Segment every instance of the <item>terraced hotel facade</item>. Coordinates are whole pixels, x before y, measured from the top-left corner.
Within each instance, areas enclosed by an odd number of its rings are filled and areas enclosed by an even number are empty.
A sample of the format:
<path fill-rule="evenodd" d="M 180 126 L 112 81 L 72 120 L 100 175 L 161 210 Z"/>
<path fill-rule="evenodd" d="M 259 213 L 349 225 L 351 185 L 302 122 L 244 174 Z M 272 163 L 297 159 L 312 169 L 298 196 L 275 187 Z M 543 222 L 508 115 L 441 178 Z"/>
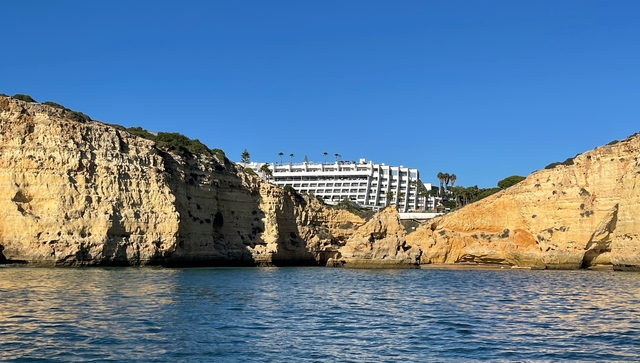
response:
<path fill-rule="evenodd" d="M 273 163 L 267 164 L 272 173 L 270 177 L 259 171 L 264 163 L 239 163 L 247 168 L 251 168 L 264 178 L 281 187 L 289 186 L 301 193 L 313 194 L 323 198 L 328 204 L 335 204 L 347 199 L 363 207 L 376 210 L 391 204 L 395 204 L 400 212 L 419 210 L 432 209 L 434 200 L 430 197 L 420 195 L 419 191 L 422 187 L 427 191 L 431 190 L 431 184 L 421 182 L 418 169 L 401 166 L 390 166 L 360 159 L 358 162 L 338 161 L 329 164 L 323 163 L 304 162 L 297 164 L 292 163 L 280 165 Z"/>

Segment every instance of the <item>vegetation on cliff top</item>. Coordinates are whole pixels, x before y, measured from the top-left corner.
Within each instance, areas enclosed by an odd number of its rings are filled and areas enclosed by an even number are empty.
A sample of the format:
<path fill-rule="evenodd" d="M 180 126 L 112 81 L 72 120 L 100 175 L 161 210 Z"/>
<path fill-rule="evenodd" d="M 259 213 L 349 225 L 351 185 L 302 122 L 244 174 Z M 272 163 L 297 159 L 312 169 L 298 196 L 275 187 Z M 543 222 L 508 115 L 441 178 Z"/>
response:
<path fill-rule="evenodd" d="M 204 144 L 197 139 L 191 139 L 179 133 L 171 132 L 162 132 L 152 133 L 140 127 L 132 127 L 125 130 L 136 136 L 144 138 L 155 142 L 157 147 L 168 150 L 177 154 L 182 155 L 186 153 L 195 154 L 202 154 L 216 157 L 221 163 L 228 162 L 224 153 L 221 149 L 210 149 Z"/>
<path fill-rule="evenodd" d="M 63 105 L 50 101 L 46 101 L 41 104 L 55 108 L 65 110 L 65 117 L 78 122 L 87 122 L 92 120 L 89 116 L 81 112 L 72 110 L 63 106 Z M 36 103 L 38 102 L 29 95 L 23 94 L 16 94 L 11 97 L 18 100 L 31 103 Z M 8 97 L 8 96 L 4 94 L 0 94 L 0 95 Z"/>
<path fill-rule="evenodd" d="M 328 205 L 329 209 L 334 209 L 345 210 L 362 218 L 365 220 L 369 220 L 375 213 L 373 210 L 365 208 L 361 208 L 356 205 L 347 198 L 345 198 L 339 203 L 335 205 Z M 322 201 L 323 205 L 324 203 L 323 199 L 319 197 L 317 198 Z"/>
<path fill-rule="evenodd" d="M 526 177 L 517 175 L 512 175 L 499 181 L 497 184 L 499 188 L 504 189 L 508 188 L 526 179 Z"/>
<path fill-rule="evenodd" d="M 210 149 L 197 139 L 191 139 L 179 133 L 165 132 L 152 133 L 139 127 L 125 128 L 119 125 L 110 125 L 119 129 L 124 129 L 136 136 L 151 140 L 155 142 L 157 147 L 168 150 L 177 154 L 182 155 L 186 153 L 194 154 L 202 154 L 216 157 L 220 163 L 224 163 L 229 162 L 224 152 L 220 149 Z M 51 101 L 46 101 L 41 104 L 66 111 L 64 116 L 72 120 L 79 122 L 88 122 L 93 120 L 89 116 L 81 112 L 72 110 L 58 103 Z M 15 94 L 12 98 L 26 102 L 37 103 L 37 101 L 30 96 L 25 94 Z M 2 96 L 11 97 L 4 94 L 0 94 Z"/>
<path fill-rule="evenodd" d="M 545 166 L 545 169 L 552 169 L 560 165 L 562 165 L 569 166 L 574 164 L 574 158 L 568 158 L 563 162 L 555 162 Z"/>
<path fill-rule="evenodd" d="M 12 98 L 26 102 L 38 102 L 30 96 L 25 94 L 16 94 L 12 96 Z"/>
<path fill-rule="evenodd" d="M 476 202 L 500 191 L 508 188 L 526 179 L 526 177 L 515 175 L 504 178 L 497 183 L 498 187 L 488 188 L 479 188 L 475 185 L 470 187 L 456 186 L 449 187 L 448 189 L 453 198 L 442 202 L 444 206 L 451 209 L 458 208 L 470 203 Z"/>
<path fill-rule="evenodd" d="M 88 122 L 92 120 L 89 116 L 81 112 L 72 110 L 52 101 L 46 101 L 41 104 L 56 108 L 61 109 L 66 111 L 66 117 L 72 120 L 80 122 Z"/>

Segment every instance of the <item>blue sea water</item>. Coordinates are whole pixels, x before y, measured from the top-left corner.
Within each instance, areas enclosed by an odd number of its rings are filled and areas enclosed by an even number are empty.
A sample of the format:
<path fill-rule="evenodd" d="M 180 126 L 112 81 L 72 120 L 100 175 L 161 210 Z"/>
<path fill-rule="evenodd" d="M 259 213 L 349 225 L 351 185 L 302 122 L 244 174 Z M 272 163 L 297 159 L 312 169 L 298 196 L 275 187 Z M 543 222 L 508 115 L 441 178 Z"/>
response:
<path fill-rule="evenodd" d="M 396 362 L 521 361 L 640 361 L 640 274 L 590 271 L 453 270 L 357 270 L 322 268 L 217 268 L 195 269 L 128 268 L 46 269 L 42 268 L 0 268 L 0 362 Z"/>

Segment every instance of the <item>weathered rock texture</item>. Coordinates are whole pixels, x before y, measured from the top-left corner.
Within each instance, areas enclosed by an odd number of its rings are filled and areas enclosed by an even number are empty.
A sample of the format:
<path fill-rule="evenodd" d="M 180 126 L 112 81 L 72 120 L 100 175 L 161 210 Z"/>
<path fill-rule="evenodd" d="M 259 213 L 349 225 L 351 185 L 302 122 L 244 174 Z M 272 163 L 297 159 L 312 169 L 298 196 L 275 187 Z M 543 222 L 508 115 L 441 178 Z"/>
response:
<path fill-rule="evenodd" d="M 356 230 L 343 247 L 339 250 L 339 254 L 334 261 L 329 261 L 329 265 L 344 265 L 350 267 L 374 267 L 387 268 L 419 266 L 421 250 L 407 244 L 405 230 L 400 222 L 399 215 L 395 207 L 391 206 L 386 208 L 376 215 L 364 225 Z"/>
<path fill-rule="evenodd" d="M 314 198 L 287 192 L 261 180 L 226 160 L 207 155 L 175 154 L 159 150 L 152 141 L 133 136 L 124 129 L 97 122 L 81 122 L 70 120 L 66 111 L 34 103 L 27 103 L 6 97 L 0 98 L 0 263 L 21 262 L 33 265 L 137 265 L 150 264 L 196 266 L 201 265 L 281 265 L 324 264 L 331 259 L 333 265 L 365 267 L 367 260 L 389 259 L 400 265 L 406 261 L 415 264 L 416 260 L 402 259 L 395 249 L 404 235 L 396 229 L 383 227 L 369 225 L 351 241 L 352 236 L 366 221 L 349 212 L 327 208 Z M 375 232 L 376 246 L 373 254 L 357 254 L 351 246 L 359 237 Z M 339 251 L 346 247 L 345 258 Z"/>
<path fill-rule="evenodd" d="M 576 157 L 573 165 L 535 172 L 522 182 L 502 192 L 437 219 L 407 235 L 394 208 L 387 208 L 368 221 L 343 210 L 329 209 L 314 198 L 291 193 L 263 181 L 221 156 L 170 153 L 157 147 L 154 142 L 134 136 L 122 128 L 96 122 L 73 121 L 68 111 L 0 96 L 0 263 L 23 263 L 48 266 L 105 265 L 321 265 L 355 267 L 410 267 L 422 264 L 486 263 L 535 268 L 575 268 L 610 265 L 617 269 L 640 269 L 640 164 L 640 136 L 631 137 L 617 144 L 600 147 Z"/>
<path fill-rule="evenodd" d="M 640 136 L 633 136 L 617 144 L 599 147 L 576 157 L 573 165 L 534 172 L 525 180 L 508 189 L 435 220 L 428 225 L 407 236 L 408 243 L 422 248 L 421 263 L 493 263 L 524 267 L 564 269 L 586 268 L 598 265 L 612 265 L 616 269 L 640 268 L 640 166 L 637 159 L 640 154 Z"/>

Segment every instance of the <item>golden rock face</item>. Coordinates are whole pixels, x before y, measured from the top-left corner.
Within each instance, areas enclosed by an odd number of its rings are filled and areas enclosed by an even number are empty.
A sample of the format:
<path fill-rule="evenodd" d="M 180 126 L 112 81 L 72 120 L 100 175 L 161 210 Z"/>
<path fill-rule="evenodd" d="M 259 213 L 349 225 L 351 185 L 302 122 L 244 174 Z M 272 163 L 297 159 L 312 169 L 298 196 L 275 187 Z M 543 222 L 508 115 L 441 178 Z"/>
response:
<path fill-rule="evenodd" d="M 575 268 L 610 265 L 617 269 L 640 269 L 640 165 L 640 136 L 631 137 L 617 144 L 600 147 L 575 157 L 573 165 L 538 171 L 513 187 L 432 221 L 407 234 L 394 207 L 386 208 L 368 221 L 346 211 L 327 208 L 315 198 L 287 192 L 262 180 L 232 163 L 211 155 L 178 155 L 158 149 L 153 141 L 133 136 L 124 129 L 93 121 L 85 123 L 68 119 L 66 110 L 0 97 L 0 263 L 19 262 L 42 266 L 114 265 L 322 265 L 352 267 L 411 267 L 420 264 L 450 264 L 471 263 L 540 268 Z"/>
<path fill-rule="evenodd" d="M 458 263 L 462 262 L 497 263 L 524 267 L 569 269 L 611 264 L 617 269 L 640 267 L 640 260 L 638 252 L 640 224 L 640 191 L 638 187 L 640 172 L 638 157 L 640 153 L 640 136 L 635 136 L 614 145 L 603 146 L 577 156 L 571 166 L 559 166 L 553 169 L 534 172 L 523 181 L 508 189 L 435 220 L 407 238 L 411 244 L 415 244 L 424 250 L 421 263 Z"/>
<path fill-rule="evenodd" d="M 216 156 L 177 155 L 157 149 L 154 142 L 134 136 L 125 130 L 98 122 L 79 122 L 68 119 L 64 110 L 0 96 L 0 209 L 0 262 L 25 262 L 32 265 L 50 266 L 103 265 L 223 265 L 326 264 L 327 260 L 340 258 L 340 252 L 357 228 L 365 224 L 363 219 L 346 211 L 327 208 L 315 198 L 287 192 L 261 180 L 226 160 L 218 160 Z"/>
<path fill-rule="evenodd" d="M 2 97 L 0 101 L 0 207 L 4 211 L 0 216 L 0 240 L 5 258 L 12 260 L 22 260 L 41 265 L 77 265 L 107 262 L 118 264 L 138 263 L 158 258 L 171 251 L 178 227 L 178 215 L 164 169 L 164 161 L 150 141 L 133 137 L 126 132 L 97 122 L 81 123 L 64 118 L 64 111 L 37 104 L 30 104 Z"/>

